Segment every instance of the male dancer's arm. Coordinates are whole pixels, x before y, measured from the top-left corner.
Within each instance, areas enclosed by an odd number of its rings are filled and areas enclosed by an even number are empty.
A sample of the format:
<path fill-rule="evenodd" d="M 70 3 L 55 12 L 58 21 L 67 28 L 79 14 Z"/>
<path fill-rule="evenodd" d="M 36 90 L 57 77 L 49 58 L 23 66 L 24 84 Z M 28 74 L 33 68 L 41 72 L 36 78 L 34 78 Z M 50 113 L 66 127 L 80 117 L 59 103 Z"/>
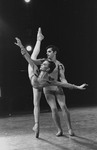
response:
<path fill-rule="evenodd" d="M 62 83 L 68 83 L 65 76 L 65 69 L 63 65 L 64 64 L 59 64 L 59 78 Z"/>
<path fill-rule="evenodd" d="M 89 85 L 85 83 L 79 86 L 74 84 L 69 83 L 66 79 L 65 76 L 65 69 L 62 63 L 61 65 L 60 63 L 59 68 L 59 77 L 61 82 L 57 84 L 59 84 L 59 87 L 62 83 L 64 88 L 65 87 L 73 89 L 81 89 L 81 90 L 86 88 L 84 87 Z"/>

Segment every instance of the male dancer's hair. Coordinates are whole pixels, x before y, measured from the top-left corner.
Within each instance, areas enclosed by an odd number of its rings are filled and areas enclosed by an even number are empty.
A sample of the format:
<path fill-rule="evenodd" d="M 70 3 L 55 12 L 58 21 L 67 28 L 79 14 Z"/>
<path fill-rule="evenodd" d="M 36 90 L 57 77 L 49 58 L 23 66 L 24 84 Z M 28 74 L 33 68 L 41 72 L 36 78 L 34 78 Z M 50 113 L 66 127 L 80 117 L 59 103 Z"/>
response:
<path fill-rule="evenodd" d="M 52 45 L 50 45 L 46 47 L 46 50 L 50 48 L 52 48 L 52 51 L 55 52 L 55 51 L 58 52 L 59 50 L 56 46 Z"/>

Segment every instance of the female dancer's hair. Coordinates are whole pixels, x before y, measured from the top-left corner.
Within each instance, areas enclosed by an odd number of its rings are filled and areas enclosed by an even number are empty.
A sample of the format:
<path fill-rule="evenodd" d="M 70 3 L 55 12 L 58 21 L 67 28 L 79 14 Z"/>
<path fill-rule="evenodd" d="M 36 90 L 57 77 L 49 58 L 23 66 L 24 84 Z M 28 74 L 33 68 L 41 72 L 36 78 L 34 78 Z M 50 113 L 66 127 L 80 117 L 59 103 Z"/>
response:
<path fill-rule="evenodd" d="M 49 61 L 49 66 L 47 66 L 51 69 L 48 71 L 49 75 L 52 71 L 53 73 L 53 69 L 54 70 L 56 66 L 54 62 L 50 60 L 47 59 L 48 63 Z"/>

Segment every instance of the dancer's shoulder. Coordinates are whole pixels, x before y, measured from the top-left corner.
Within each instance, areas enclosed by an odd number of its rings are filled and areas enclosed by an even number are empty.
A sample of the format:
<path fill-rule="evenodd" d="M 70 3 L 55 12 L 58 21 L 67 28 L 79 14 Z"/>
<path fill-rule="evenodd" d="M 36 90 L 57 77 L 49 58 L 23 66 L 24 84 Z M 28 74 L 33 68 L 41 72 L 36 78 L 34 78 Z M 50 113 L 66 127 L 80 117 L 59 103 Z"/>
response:
<path fill-rule="evenodd" d="M 57 66 L 58 64 L 59 69 L 60 69 L 64 70 L 65 68 L 63 64 L 64 63 L 61 63 L 58 59 L 56 62 Z"/>
<path fill-rule="evenodd" d="M 63 63 L 62 63 L 58 60 L 56 60 L 56 64 L 60 66 L 60 65 L 64 66 Z"/>

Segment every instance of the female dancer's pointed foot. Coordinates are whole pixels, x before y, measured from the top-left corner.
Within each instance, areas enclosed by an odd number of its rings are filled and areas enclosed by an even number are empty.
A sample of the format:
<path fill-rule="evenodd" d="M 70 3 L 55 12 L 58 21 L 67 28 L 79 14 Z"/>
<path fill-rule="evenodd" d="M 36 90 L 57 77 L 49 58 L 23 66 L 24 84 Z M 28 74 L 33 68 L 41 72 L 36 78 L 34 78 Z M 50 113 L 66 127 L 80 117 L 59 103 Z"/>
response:
<path fill-rule="evenodd" d="M 33 130 L 35 133 L 35 137 L 38 138 L 39 136 L 39 125 L 37 124 L 35 124 L 33 128 Z"/>
<path fill-rule="evenodd" d="M 41 41 L 45 38 L 44 37 L 42 33 L 41 28 L 39 28 L 38 31 L 37 36 L 37 40 Z"/>
<path fill-rule="evenodd" d="M 62 131 L 58 131 L 56 135 L 57 137 L 62 136 L 63 136 L 63 132 Z"/>

